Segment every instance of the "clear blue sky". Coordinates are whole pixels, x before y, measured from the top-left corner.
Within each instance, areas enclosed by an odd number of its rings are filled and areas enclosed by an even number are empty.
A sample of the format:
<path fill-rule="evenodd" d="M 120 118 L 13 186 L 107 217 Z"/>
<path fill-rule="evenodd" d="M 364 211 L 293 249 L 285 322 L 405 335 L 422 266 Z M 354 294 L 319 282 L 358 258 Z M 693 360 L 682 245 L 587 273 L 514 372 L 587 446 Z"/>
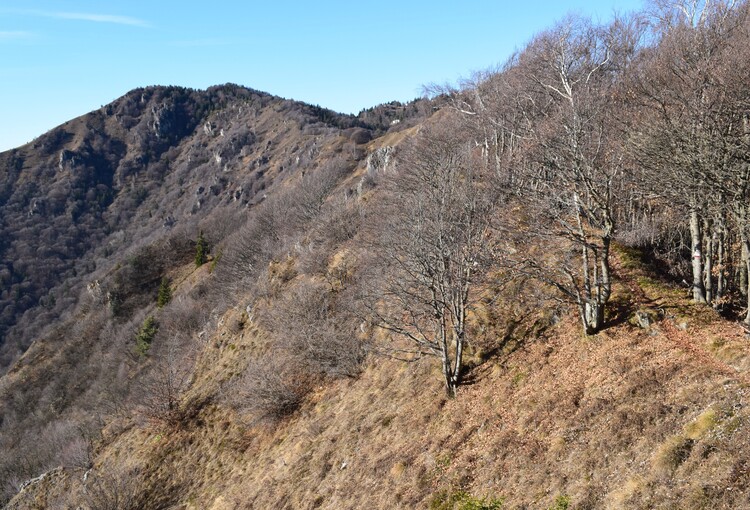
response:
<path fill-rule="evenodd" d="M 516 48 L 522 47 L 536 33 L 573 11 L 605 21 L 616 11 L 627 12 L 641 8 L 641 0 L 507 1 L 503 0 L 363 1 L 315 0 L 234 1 L 115 0 L 106 2 L 89 0 L 1 0 L 0 5 L 0 150 L 5 150 L 27 142 L 59 124 L 109 102 L 135 87 L 158 84 L 200 88 L 231 82 L 350 113 L 394 99 L 404 101 L 418 97 L 422 84 L 451 82 L 504 61 Z"/>

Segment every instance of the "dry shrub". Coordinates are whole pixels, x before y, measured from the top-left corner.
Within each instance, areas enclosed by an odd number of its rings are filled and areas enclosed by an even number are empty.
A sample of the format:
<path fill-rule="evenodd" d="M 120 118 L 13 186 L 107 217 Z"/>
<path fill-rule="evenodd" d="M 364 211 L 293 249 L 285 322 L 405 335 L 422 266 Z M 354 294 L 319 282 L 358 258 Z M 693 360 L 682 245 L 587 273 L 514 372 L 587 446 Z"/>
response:
<path fill-rule="evenodd" d="M 234 313 L 227 317 L 225 322 L 226 328 L 231 334 L 236 335 L 240 334 L 246 326 L 249 318 L 246 312 L 240 313 Z"/>
<path fill-rule="evenodd" d="M 365 354 L 365 347 L 357 336 L 353 319 L 343 310 L 338 307 L 333 295 L 324 284 L 304 281 L 299 283 L 287 291 L 274 305 L 265 317 L 265 323 L 277 336 L 280 347 L 299 359 L 311 372 L 322 372 L 329 376 L 338 377 L 345 376 L 352 377 L 359 373 Z"/>
<path fill-rule="evenodd" d="M 121 465 L 104 467 L 89 475 L 86 479 L 83 498 L 86 510 L 135 510 L 143 508 L 140 498 L 141 490 L 139 473 L 137 469 L 129 469 Z"/>
<path fill-rule="evenodd" d="M 181 296 L 173 300 L 161 310 L 160 319 L 161 329 L 175 335 L 182 335 L 190 337 L 196 335 L 203 329 L 210 318 L 210 307 L 200 300 L 190 295 L 188 296 Z"/>
<path fill-rule="evenodd" d="M 74 423 L 71 419 L 48 424 L 41 434 L 37 446 L 44 446 L 44 451 L 55 452 L 54 463 L 73 469 L 87 469 L 92 465 L 93 445 L 94 439 L 98 437 L 98 430 L 93 424 L 81 423 Z"/>
<path fill-rule="evenodd" d="M 345 198 L 333 200 L 328 203 L 310 230 L 304 246 L 300 251 L 299 264 L 300 270 L 307 274 L 325 274 L 330 256 L 340 246 L 354 237 L 360 229 L 363 219 L 363 212 L 359 201 Z"/>
<path fill-rule="evenodd" d="M 228 240 L 221 259 L 217 265 L 214 274 L 214 281 L 215 291 L 221 293 L 244 290 L 251 286 L 279 250 L 283 235 L 284 227 L 280 220 L 283 216 L 283 210 L 275 206 L 275 201 L 270 199 L 258 205 L 250 214 L 247 223 L 232 235 Z"/>
<path fill-rule="evenodd" d="M 204 220 L 200 222 L 200 228 L 196 227 L 191 231 L 193 237 L 198 230 L 202 230 L 205 234 L 208 242 L 210 246 L 216 246 L 239 230 L 245 222 L 245 216 L 244 211 L 240 211 L 233 209 L 220 209 Z"/>
<path fill-rule="evenodd" d="M 251 361 L 233 389 L 232 403 L 242 411 L 250 412 L 256 419 L 277 421 L 291 414 L 300 407 L 305 397 L 313 387 L 314 379 L 300 364 L 289 358 L 278 353 L 269 353 Z"/>
<path fill-rule="evenodd" d="M 190 415 L 192 410 L 186 404 L 183 399 L 184 392 L 188 388 L 192 378 L 194 364 L 197 353 L 195 344 L 188 339 L 172 335 L 161 340 L 160 345 L 156 345 L 152 354 L 152 366 L 137 389 L 145 416 L 171 424 L 177 424 L 182 420 Z"/>

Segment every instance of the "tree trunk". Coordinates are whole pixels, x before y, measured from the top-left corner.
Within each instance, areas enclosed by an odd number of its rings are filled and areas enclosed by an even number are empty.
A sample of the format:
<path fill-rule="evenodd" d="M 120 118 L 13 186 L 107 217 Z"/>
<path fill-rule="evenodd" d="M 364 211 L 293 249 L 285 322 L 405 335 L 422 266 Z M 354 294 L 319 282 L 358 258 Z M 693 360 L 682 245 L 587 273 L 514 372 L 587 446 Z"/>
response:
<path fill-rule="evenodd" d="M 606 227 L 607 231 L 602 239 L 602 250 L 600 266 L 601 266 L 601 293 L 599 297 L 599 301 L 603 308 L 607 304 L 611 295 L 611 287 L 612 289 L 609 259 L 609 255 L 611 243 L 611 233 L 614 229 L 611 221 L 608 222 Z"/>
<path fill-rule="evenodd" d="M 719 233 L 718 231 L 717 252 L 717 280 L 715 302 L 716 302 L 715 307 L 720 308 L 726 289 L 726 272 L 727 258 L 726 249 L 727 239 L 726 241 L 727 231 L 724 218 L 722 218 Z"/>
<path fill-rule="evenodd" d="M 449 387 L 449 394 L 454 397 L 456 396 L 457 389 L 461 381 L 462 357 L 463 352 L 464 334 L 462 332 L 456 335 L 456 350 L 454 364 Z"/>
<path fill-rule="evenodd" d="M 714 297 L 713 288 L 713 268 L 714 246 L 714 238 L 710 221 L 706 219 L 704 222 L 704 228 L 703 230 L 706 248 L 704 254 L 704 283 L 705 301 L 709 304 L 713 302 Z"/>
<path fill-rule="evenodd" d="M 742 254 L 743 262 L 743 266 L 746 274 L 750 275 L 750 255 L 750 242 L 744 228 L 740 228 L 741 236 Z M 750 278 L 746 278 L 746 282 L 745 292 L 747 311 L 744 320 L 746 324 L 750 325 Z"/>
<path fill-rule="evenodd" d="M 440 319 L 439 343 L 443 374 L 446 387 L 446 391 L 449 397 L 455 397 L 456 389 L 453 383 L 451 364 L 448 341 L 447 340 L 447 333 L 448 329 L 446 325 L 446 321 L 444 315 Z"/>
<path fill-rule="evenodd" d="M 741 243 L 742 247 L 741 252 L 741 261 L 739 279 L 740 294 L 747 299 L 750 294 L 748 287 L 750 287 L 750 281 L 748 267 L 750 267 L 750 251 L 744 232 L 741 236 Z"/>
<path fill-rule="evenodd" d="M 456 387 L 453 383 L 452 371 L 451 368 L 450 359 L 447 351 L 443 351 L 441 354 L 442 367 L 446 391 L 449 397 L 456 397 Z"/>
<path fill-rule="evenodd" d="M 690 227 L 692 250 L 691 256 L 692 258 L 692 278 L 693 302 L 706 303 L 704 283 L 703 285 L 703 275 L 702 254 L 701 250 L 702 246 L 702 237 L 699 214 L 697 207 L 692 207 L 690 211 Z"/>
<path fill-rule="evenodd" d="M 592 300 L 584 304 L 584 330 L 586 335 L 593 335 L 597 333 L 602 329 L 604 321 L 604 306 L 595 300 Z"/>

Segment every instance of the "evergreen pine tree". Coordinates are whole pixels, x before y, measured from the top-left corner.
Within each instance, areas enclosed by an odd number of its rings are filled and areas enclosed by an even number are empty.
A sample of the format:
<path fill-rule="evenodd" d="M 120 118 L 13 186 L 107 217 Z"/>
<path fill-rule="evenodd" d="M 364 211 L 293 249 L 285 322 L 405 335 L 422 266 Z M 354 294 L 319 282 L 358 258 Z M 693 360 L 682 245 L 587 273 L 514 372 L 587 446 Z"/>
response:
<path fill-rule="evenodd" d="M 172 297 L 172 292 L 169 279 L 166 276 L 162 278 L 159 289 L 157 299 L 157 307 L 162 308 L 171 301 Z"/>
<path fill-rule="evenodd" d="M 196 249 L 195 260 L 196 267 L 199 267 L 204 264 L 207 260 L 208 249 L 208 245 L 203 235 L 202 231 L 200 230 L 196 245 Z"/>
<path fill-rule="evenodd" d="M 136 336 L 136 350 L 141 356 L 145 356 L 147 354 L 151 344 L 158 330 L 158 324 L 156 320 L 153 316 L 148 316 L 145 320 Z"/>

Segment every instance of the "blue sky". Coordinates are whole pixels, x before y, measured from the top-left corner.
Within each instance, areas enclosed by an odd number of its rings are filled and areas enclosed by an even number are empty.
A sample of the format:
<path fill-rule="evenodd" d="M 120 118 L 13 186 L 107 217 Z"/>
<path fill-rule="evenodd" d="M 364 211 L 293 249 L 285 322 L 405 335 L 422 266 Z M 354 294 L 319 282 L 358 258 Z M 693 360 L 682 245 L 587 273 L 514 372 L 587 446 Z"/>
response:
<path fill-rule="evenodd" d="M 422 1 L 394 0 L 356 1 L 323 0 L 313 1 L 156 0 L 74 1 L 1 0 L 0 5 L 0 151 L 21 145 L 59 124 L 109 102 L 135 87 L 158 84 L 200 88 L 231 82 L 350 113 L 394 99 L 404 101 L 419 97 L 422 84 L 451 82 L 504 61 L 516 48 L 522 47 L 536 33 L 573 11 L 605 21 L 614 13 L 640 9 L 642 0 L 507 1 L 503 0 Z"/>

